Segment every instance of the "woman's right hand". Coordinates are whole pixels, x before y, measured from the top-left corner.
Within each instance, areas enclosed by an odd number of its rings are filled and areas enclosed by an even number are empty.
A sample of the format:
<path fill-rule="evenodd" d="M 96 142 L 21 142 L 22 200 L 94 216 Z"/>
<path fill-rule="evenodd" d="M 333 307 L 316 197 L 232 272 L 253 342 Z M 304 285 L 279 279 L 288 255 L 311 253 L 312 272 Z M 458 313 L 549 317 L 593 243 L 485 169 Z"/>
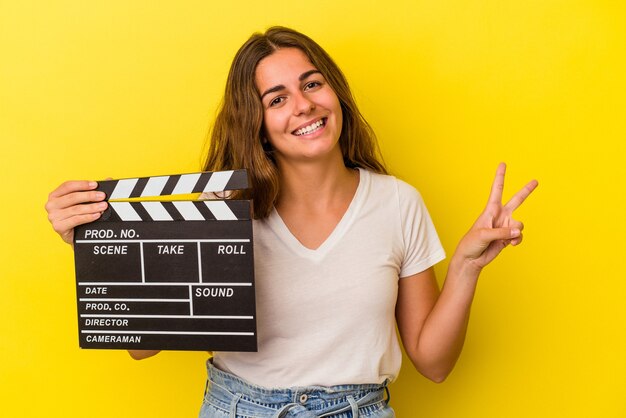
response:
<path fill-rule="evenodd" d="M 62 184 L 56 189 L 50 193 L 45 208 L 48 214 L 48 218 L 53 228 L 67 244 L 73 245 L 74 228 L 79 225 L 91 222 L 99 218 L 107 206 L 105 193 L 93 189 L 97 189 L 97 183 L 92 181 L 67 181 Z"/>

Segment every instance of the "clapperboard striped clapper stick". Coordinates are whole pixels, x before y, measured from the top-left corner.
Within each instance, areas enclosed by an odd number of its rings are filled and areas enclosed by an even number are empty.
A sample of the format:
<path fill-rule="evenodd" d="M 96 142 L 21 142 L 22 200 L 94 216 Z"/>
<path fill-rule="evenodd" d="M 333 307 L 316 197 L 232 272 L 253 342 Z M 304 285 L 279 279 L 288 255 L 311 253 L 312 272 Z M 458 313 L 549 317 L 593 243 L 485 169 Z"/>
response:
<path fill-rule="evenodd" d="M 204 200 L 138 201 L 136 198 L 201 193 L 216 193 L 249 188 L 246 170 L 235 170 L 102 181 L 97 188 L 106 194 L 109 207 L 97 221 L 76 228 L 74 238 L 79 330 L 79 344 L 81 348 L 245 351 L 257 351 L 252 224 L 249 200 L 214 199 Z"/>

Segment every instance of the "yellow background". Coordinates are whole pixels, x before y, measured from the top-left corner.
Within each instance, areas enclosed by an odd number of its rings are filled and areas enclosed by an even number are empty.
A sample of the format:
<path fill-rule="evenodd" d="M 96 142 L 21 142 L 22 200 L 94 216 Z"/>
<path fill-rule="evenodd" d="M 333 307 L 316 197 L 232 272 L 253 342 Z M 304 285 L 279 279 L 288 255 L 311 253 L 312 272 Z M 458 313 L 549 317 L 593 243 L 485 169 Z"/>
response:
<path fill-rule="evenodd" d="M 139 417 L 196 417 L 203 391 L 205 353 L 169 352 L 141 362 L 132 361 L 125 352 L 78 349 L 72 251 L 51 231 L 43 207 L 49 192 L 65 179 L 100 179 L 197 171 L 205 134 L 221 97 L 227 71 L 236 50 L 252 32 L 276 24 L 291 26 L 310 35 L 329 51 L 346 73 L 363 112 L 378 133 L 386 161 L 394 173 L 421 189 L 448 254 L 482 208 L 498 161 L 508 162 L 507 197 L 533 177 L 541 186 L 517 214 L 527 225 L 524 245 L 507 251 L 481 276 L 464 352 L 454 372 L 444 384 L 436 385 L 419 376 L 407 361 L 392 389 L 392 403 L 400 417 L 626 417 L 625 184 L 626 12 L 621 2 L 592 0 L 460 1 L 241 1 L 237 2 L 73 1 L 0 1 L 1 248 L 0 323 L 0 416 Z M 436 268 L 441 281 L 447 268 L 445 261 Z"/>

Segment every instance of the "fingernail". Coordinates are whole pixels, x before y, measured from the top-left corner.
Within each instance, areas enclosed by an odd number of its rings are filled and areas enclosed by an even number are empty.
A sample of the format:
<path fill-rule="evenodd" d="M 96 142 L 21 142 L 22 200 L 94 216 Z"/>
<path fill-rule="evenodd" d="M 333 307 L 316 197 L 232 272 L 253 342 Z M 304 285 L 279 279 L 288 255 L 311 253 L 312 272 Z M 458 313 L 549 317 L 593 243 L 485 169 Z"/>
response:
<path fill-rule="evenodd" d="M 97 182 L 96 182 L 91 181 L 91 183 L 90 181 L 88 185 L 90 188 L 94 188 L 97 187 Z"/>
<path fill-rule="evenodd" d="M 102 210 L 106 209 L 106 205 L 107 206 L 106 202 L 102 202 L 98 204 L 97 207 L 98 210 Z"/>
<path fill-rule="evenodd" d="M 515 229 L 511 229 L 511 237 L 514 238 L 519 236 L 521 232 L 520 229 L 514 228 Z"/>
<path fill-rule="evenodd" d="M 103 192 L 97 192 L 96 195 L 97 198 L 100 199 L 104 199 L 105 197 L 105 193 Z"/>

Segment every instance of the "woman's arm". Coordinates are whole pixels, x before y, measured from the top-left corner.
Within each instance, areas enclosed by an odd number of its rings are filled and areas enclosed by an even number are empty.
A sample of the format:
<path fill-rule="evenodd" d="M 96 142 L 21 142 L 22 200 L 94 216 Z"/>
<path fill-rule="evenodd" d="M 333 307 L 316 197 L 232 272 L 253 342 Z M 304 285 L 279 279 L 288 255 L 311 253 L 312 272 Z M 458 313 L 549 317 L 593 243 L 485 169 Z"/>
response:
<path fill-rule="evenodd" d="M 417 370 L 428 379 L 438 383 L 443 381 L 452 370 L 460 354 L 464 342 L 473 292 L 471 284 L 463 289 L 452 289 L 452 285 L 448 285 L 447 280 L 440 295 L 433 268 L 429 268 L 425 271 L 412 276 L 400 279 L 396 312 L 396 316 L 399 332 L 406 352 Z"/>
<path fill-rule="evenodd" d="M 523 223 L 513 219 L 512 214 L 523 202 L 537 186 L 537 181 L 531 181 L 505 205 L 501 204 L 504 184 L 505 164 L 499 164 L 487 206 L 472 227 L 459 243 L 449 265 L 447 274 L 441 293 L 439 292 L 434 272 L 432 268 L 412 276 L 400 279 L 396 315 L 399 331 L 406 351 L 418 371 L 435 382 L 442 382 L 452 370 L 461 352 L 465 338 L 471 306 L 480 273 L 507 245 L 518 245 L 522 240 Z"/>

